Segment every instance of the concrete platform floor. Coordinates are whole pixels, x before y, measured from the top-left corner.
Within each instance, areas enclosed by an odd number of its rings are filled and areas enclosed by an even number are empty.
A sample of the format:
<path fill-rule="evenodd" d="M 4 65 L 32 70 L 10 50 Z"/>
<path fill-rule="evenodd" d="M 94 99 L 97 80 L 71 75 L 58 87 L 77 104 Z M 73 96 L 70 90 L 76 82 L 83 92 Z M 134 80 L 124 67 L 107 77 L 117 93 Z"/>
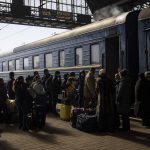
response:
<path fill-rule="evenodd" d="M 26 132 L 19 130 L 16 124 L 15 125 L 11 124 L 9 125 L 4 124 L 0 124 L 0 130 L 2 131 L 0 139 L 0 150 L 150 150 L 150 129 L 143 127 L 140 122 L 132 121 L 131 122 L 131 131 L 126 133 L 121 132 L 117 131 L 117 132 L 112 134 L 110 133 L 93 133 L 91 134 L 80 131 L 71 127 L 69 122 L 63 121 L 59 119 L 59 118 L 52 115 L 48 115 L 47 118 L 46 125 L 43 130 L 39 131 L 30 131 Z"/>

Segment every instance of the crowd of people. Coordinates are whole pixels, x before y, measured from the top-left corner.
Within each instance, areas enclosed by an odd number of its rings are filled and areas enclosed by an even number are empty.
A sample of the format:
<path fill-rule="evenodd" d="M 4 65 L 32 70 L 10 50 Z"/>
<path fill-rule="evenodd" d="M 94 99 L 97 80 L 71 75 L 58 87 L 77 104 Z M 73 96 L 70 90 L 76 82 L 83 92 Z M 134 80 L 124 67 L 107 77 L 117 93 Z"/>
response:
<path fill-rule="evenodd" d="M 0 78 L 0 109 L 2 109 L 7 113 L 7 107 L 5 102 L 8 98 L 11 99 L 15 99 L 16 103 L 18 107 L 19 117 L 19 129 L 28 130 L 27 121 L 27 115 L 31 110 L 33 105 L 33 101 L 36 101 L 36 103 L 47 105 L 48 110 L 55 114 L 56 114 L 56 105 L 58 101 L 58 95 L 63 93 L 63 99 L 65 103 L 74 107 L 78 107 L 86 109 L 90 109 L 95 110 L 97 117 L 98 127 L 99 131 L 105 131 L 114 132 L 116 129 L 124 131 L 130 131 L 130 122 L 129 118 L 130 114 L 130 110 L 133 96 L 135 100 L 135 104 L 139 104 L 139 111 L 135 114 L 142 118 L 142 125 L 150 127 L 150 70 L 140 75 L 138 80 L 133 90 L 133 82 L 127 70 L 123 69 L 117 73 L 116 73 L 114 81 L 109 78 L 105 69 L 100 69 L 99 73 L 96 77 L 95 72 L 95 68 L 91 68 L 87 73 L 85 70 L 81 70 L 77 79 L 75 72 L 65 73 L 62 80 L 61 76 L 60 71 L 56 71 L 54 75 L 50 74 L 48 69 L 44 69 L 44 74 L 42 79 L 37 71 L 34 72 L 33 76 L 28 76 L 25 80 L 23 76 L 21 76 L 14 78 L 14 72 L 9 72 L 10 79 L 6 87 L 2 78 Z M 122 123 L 122 129 L 120 127 Z M 47 100 L 49 102 L 46 104 Z"/>

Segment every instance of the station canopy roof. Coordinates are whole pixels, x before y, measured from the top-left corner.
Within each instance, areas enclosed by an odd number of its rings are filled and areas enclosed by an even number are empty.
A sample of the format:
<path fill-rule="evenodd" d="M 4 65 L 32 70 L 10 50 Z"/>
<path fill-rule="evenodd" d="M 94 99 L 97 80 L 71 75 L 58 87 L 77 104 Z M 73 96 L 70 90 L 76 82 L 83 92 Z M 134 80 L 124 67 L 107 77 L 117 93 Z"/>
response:
<path fill-rule="evenodd" d="M 117 2 L 124 1 L 124 0 L 86 0 L 87 3 L 92 13 L 93 13 L 97 10 L 99 9 L 107 6 L 113 4 Z M 130 0 L 125 0 L 127 1 L 128 1 Z"/>
<path fill-rule="evenodd" d="M 87 3 L 92 13 L 92 14 L 96 11 L 102 8 L 109 6 L 114 5 L 118 7 L 122 7 L 120 8 L 125 9 L 129 8 L 128 9 L 127 11 L 129 11 L 129 9 L 134 9 L 132 8 L 140 4 L 147 2 L 149 2 L 149 0 L 85 0 Z"/>

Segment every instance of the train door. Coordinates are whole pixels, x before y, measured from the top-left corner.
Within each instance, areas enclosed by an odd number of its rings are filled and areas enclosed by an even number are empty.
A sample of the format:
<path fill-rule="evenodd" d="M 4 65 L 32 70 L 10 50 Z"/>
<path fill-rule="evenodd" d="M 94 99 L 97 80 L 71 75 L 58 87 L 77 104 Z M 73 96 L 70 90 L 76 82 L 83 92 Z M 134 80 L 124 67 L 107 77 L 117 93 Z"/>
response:
<path fill-rule="evenodd" d="M 145 54 L 146 60 L 145 58 L 146 61 L 146 65 L 145 63 L 146 69 L 147 70 L 149 70 L 150 68 L 150 31 L 146 32 L 146 49 Z"/>
<path fill-rule="evenodd" d="M 119 65 L 119 37 L 117 36 L 114 37 L 106 38 L 105 44 L 106 52 L 106 70 L 108 75 L 111 79 L 115 79 L 114 78 L 115 73 L 117 73 Z"/>

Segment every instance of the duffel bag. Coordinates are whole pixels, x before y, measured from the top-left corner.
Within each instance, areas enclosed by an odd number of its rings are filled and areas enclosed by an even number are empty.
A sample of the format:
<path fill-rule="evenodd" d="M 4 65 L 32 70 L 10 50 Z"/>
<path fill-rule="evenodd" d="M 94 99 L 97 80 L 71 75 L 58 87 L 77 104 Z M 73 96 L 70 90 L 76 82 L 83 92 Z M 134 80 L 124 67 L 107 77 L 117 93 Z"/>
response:
<path fill-rule="evenodd" d="M 92 132 L 96 130 L 97 128 L 97 119 L 96 115 L 89 115 L 85 113 L 78 115 L 77 118 L 76 128 L 82 131 L 88 132 Z"/>

